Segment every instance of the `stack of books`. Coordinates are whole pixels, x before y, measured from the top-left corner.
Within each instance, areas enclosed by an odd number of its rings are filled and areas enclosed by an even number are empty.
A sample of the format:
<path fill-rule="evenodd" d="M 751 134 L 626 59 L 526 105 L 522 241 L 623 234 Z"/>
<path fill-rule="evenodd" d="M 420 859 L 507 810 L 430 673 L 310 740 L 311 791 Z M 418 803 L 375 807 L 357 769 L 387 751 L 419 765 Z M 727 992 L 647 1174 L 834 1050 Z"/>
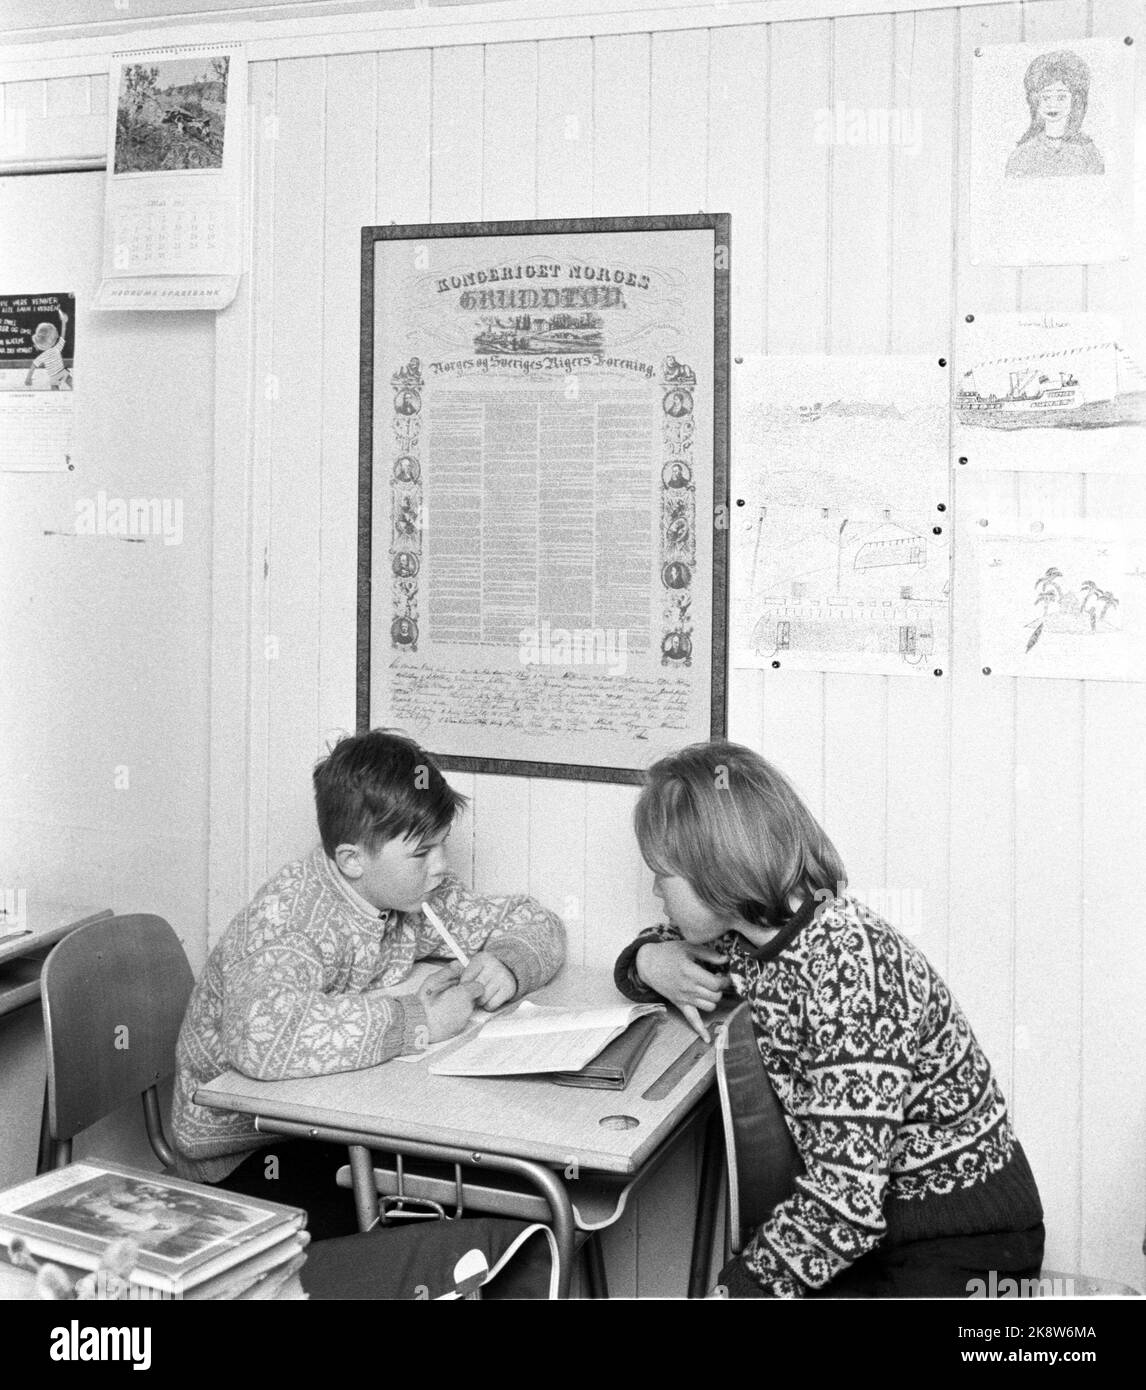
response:
<path fill-rule="evenodd" d="M 60 1266 L 74 1283 L 86 1274 L 95 1274 L 95 1297 L 142 1299 L 269 1299 L 303 1297 L 296 1275 L 304 1262 L 308 1238 L 303 1210 L 101 1160 L 83 1160 L 0 1192 L 0 1259 L 27 1267 L 30 1260 Z M 129 1275 L 107 1272 L 108 1250 L 129 1240 L 136 1254 Z"/>

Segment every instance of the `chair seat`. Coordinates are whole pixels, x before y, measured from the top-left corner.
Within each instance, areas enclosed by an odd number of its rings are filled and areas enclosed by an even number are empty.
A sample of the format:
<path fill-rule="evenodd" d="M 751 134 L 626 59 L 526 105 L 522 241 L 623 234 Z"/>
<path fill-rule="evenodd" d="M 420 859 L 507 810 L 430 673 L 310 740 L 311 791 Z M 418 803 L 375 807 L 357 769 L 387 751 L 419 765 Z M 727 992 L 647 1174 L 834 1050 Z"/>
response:
<path fill-rule="evenodd" d="M 465 1210 L 527 1221 L 548 1222 L 551 1217 L 548 1201 L 539 1193 L 519 1184 L 511 1175 L 483 1169 L 479 1179 L 466 1174 L 463 1187 Z M 576 1228 L 587 1233 L 603 1229 L 621 1218 L 634 1185 L 634 1179 L 614 1179 L 595 1175 L 578 1179 L 571 1197 Z M 456 1204 L 456 1182 L 453 1165 L 420 1162 L 416 1170 L 406 1166 L 403 1177 L 403 1190 L 406 1196 L 437 1202 L 450 1212 Z M 381 1196 L 395 1196 L 398 1190 L 398 1177 L 395 1167 L 377 1166 L 373 1169 L 376 1192 Z M 340 1187 L 352 1188 L 350 1165 L 344 1165 L 337 1170 L 336 1181 Z"/>

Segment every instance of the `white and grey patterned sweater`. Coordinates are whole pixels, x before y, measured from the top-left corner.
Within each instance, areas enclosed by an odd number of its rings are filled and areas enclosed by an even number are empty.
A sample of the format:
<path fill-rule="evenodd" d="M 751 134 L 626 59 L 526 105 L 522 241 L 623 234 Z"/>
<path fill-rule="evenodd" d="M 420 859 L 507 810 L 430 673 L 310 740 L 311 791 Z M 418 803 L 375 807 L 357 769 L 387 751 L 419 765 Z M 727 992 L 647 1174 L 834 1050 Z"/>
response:
<path fill-rule="evenodd" d="M 391 997 L 383 991 L 407 979 L 416 961 L 442 955 L 442 943 L 419 913 L 370 914 L 362 900 L 349 894 L 320 845 L 304 860 L 288 864 L 259 890 L 252 902 L 234 918 L 211 954 L 192 994 L 177 1045 L 172 1126 L 181 1175 L 207 1183 L 221 1181 L 252 1150 L 266 1143 L 248 1116 L 200 1107 L 193 1100 L 196 1089 L 231 1068 L 261 1080 L 318 1075 L 369 1067 L 425 1045 L 428 1035 L 426 1012 L 415 996 Z M 528 896 L 486 897 L 468 892 L 454 876 L 447 876 L 428 900 L 465 951 L 485 950 L 503 962 L 515 975 L 520 996 L 552 979 L 564 959 L 565 931 L 559 918 Z"/>

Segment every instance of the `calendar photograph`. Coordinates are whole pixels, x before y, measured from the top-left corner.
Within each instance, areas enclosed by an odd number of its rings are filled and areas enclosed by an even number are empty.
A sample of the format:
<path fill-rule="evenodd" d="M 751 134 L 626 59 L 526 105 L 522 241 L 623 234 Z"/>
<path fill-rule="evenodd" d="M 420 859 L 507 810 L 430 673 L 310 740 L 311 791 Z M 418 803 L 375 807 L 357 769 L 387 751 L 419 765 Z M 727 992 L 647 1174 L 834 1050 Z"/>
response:
<path fill-rule="evenodd" d="M 230 56 L 224 53 L 199 57 L 123 64 L 121 71 L 117 110 L 115 166 L 116 174 L 222 168 Z"/>

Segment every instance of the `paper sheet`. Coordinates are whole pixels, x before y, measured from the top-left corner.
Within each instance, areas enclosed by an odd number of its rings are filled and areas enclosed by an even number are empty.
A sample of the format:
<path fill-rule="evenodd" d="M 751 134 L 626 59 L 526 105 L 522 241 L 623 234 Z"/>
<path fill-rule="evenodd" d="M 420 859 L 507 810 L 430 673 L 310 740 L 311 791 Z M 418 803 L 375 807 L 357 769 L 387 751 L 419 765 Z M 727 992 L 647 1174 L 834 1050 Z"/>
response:
<path fill-rule="evenodd" d="M 1146 535 L 1141 521 L 1104 519 L 1048 520 L 981 518 L 989 524 L 975 526 L 981 665 L 993 675 L 1132 681 L 1146 680 Z"/>
<path fill-rule="evenodd" d="M 1130 249 L 1134 128 L 1133 97 L 1135 45 L 1125 44 L 1120 36 L 981 47 L 973 56 L 970 168 L 970 256 L 972 263 L 1012 265 L 1092 264 L 1126 258 Z"/>
<path fill-rule="evenodd" d="M 754 357 L 733 368 L 731 643 L 733 666 L 926 675 L 946 665 L 950 571 L 949 525 L 948 372 L 932 357 Z"/>
<path fill-rule="evenodd" d="M 954 433 L 956 455 L 967 459 L 967 469 L 1141 473 L 1146 467 L 1146 340 L 1127 333 L 1117 315 L 1029 311 L 1025 313 L 976 315 L 960 329 L 956 378 Z"/>

